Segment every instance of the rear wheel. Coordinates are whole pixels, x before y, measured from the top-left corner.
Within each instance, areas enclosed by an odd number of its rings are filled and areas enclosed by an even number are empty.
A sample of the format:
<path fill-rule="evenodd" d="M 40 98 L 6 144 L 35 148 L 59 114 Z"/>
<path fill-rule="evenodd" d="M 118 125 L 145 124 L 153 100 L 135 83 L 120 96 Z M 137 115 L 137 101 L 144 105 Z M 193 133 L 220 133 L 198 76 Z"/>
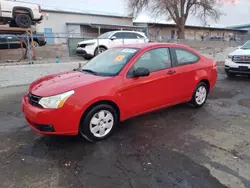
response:
<path fill-rule="evenodd" d="M 33 42 L 31 42 L 31 46 L 34 48 L 39 47 L 39 43 L 38 42 L 33 40 Z"/>
<path fill-rule="evenodd" d="M 92 142 L 102 140 L 110 136 L 119 122 L 118 115 L 116 111 L 112 106 L 105 104 L 101 104 L 94 107 L 90 110 L 87 113 L 82 119 L 80 124 L 79 131 L 81 135 L 87 139 L 87 140 Z"/>
<path fill-rule="evenodd" d="M 25 14 L 18 14 L 15 19 L 15 21 L 18 27 L 27 28 L 31 27 L 32 21 L 29 15 Z"/>
<path fill-rule="evenodd" d="M 198 108 L 204 105 L 207 99 L 208 91 L 208 87 L 206 83 L 202 82 L 200 82 L 196 87 L 192 97 L 192 100 L 190 102 L 194 107 Z"/>

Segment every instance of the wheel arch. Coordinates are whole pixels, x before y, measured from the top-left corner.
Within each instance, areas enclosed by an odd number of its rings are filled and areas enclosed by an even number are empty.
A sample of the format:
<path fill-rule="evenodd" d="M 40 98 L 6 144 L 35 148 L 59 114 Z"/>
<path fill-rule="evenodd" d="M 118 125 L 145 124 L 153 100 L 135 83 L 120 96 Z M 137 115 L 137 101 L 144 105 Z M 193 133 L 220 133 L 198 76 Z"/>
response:
<path fill-rule="evenodd" d="M 118 119 L 120 120 L 121 114 L 120 109 L 116 102 L 112 101 L 114 100 L 106 99 L 108 100 L 98 100 L 92 103 L 87 106 L 86 111 L 85 109 L 82 115 L 81 120 L 82 122 L 82 120 L 87 114 L 90 110 L 96 106 L 100 105 L 101 104 L 106 104 L 112 106 L 116 111 L 118 115 Z"/>
<path fill-rule="evenodd" d="M 102 44 L 98 46 L 97 46 L 94 51 L 94 54 L 96 54 L 96 51 L 99 50 L 97 49 L 101 47 L 106 49 L 107 51 L 108 47 Z"/>
<path fill-rule="evenodd" d="M 33 11 L 31 9 L 26 7 L 17 6 L 13 8 L 13 10 L 12 14 L 13 18 L 15 18 L 17 14 L 27 14 L 28 13 L 31 17 L 32 20 L 34 18 Z"/>
<path fill-rule="evenodd" d="M 207 86 L 208 93 L 210 90 L 210 83 L 208 79 L 204 78 L 200 80 L 197 85 L 202 82 L 206 84 Z"/>

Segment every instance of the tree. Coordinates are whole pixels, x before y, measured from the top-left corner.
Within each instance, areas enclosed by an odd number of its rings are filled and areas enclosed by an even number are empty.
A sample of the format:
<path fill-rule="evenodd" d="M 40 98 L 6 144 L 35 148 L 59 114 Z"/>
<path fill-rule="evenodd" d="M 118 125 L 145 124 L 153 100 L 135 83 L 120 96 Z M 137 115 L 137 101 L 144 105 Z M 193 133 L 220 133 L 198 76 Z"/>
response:
<path fill-rule="evenodd" d="M 188 16 L 191 14 L 199 18 L 206 23 L 207 18 L 209 17 L 214 20 L 216 21 L 218 20 L 220 15 L 221 15 L 220 11 L 215 7 L 216 5 L 216 0 L 128 0 L 128 9 L 131 15 L 135 17 L 143 10 L 146 10 L 158 16 L 166 16 L 167 20 L 173 20 L 176 24 L 178 34 L 178 38 L 185 38 L 185 26 Z"/>

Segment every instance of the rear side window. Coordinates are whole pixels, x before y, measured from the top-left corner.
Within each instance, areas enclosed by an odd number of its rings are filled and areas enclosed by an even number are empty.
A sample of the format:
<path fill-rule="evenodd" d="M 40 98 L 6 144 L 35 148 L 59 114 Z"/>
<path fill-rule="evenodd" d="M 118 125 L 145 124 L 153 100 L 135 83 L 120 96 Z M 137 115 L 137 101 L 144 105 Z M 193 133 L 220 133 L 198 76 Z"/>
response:
<path fill-rule="evenodd" d="M 118 39 L 124 39 L 125 37 L 123 32 L 120 32 L 116 33 L 112 36 L 114 36 Z"/>
<path fill-rule="evenodd" d="M 141 35 L 137 33 L 135 34 L 136 36 L 136 38 L 140 39 L 138 38 L 143 38 L 145 37 Z"/>
<path fill-rule="evenodd" d="M 197 62 L 199 59 L 199 57 L 195 54 L 189 51 L 182 49 L 174 49 L 176 54 L 177 61 L 177 65 L 182 65 L 191 64 Z"/>
<path fill-rule="evenodd" d="M 131 32 L 126 32 L 128 33 L 124 33 L 124 38 L 127 39 L 136 39 L 137 38 L 136 34 Z"/>

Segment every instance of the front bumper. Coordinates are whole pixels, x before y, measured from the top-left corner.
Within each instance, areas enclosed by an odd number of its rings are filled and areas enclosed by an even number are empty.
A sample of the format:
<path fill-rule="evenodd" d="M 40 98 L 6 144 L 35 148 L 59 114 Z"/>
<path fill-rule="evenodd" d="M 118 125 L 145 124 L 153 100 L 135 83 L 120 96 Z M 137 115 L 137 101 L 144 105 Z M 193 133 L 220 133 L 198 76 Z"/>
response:
<path fill-rule="evenodd" d="M 28 97 L 24 96 L 22 100 L 22 110 L 24 114 L 26 121 L 30 126 L 33 129 L 41 134 L 52 135 L 77 135 L 78 133 L 78 129 L 81 117 L 80 112 L 75 110 L 74 106 L 70 105 L 67 106 L 67 105 L 62 108 L 58 109 L 45 109 L 41 108 L 31 105 L 28 101 Z"/>
<path fill-rule="evenodd" d="M 244 67 L 240 67 L 236 68 L 225 66 L 225 72 L 235 74 L 249 74 L 250 76 L 250 68 Z"/>
<path fill-rule="evenodd" d="M 45 41 L 39 41 L 39 46 L 43 46 L 47 44 L 47 42 Z"/>
<path fill-rule="evenodd" d="M 77 55 L 83 57 L 94 57 L 96 47 L 95 45 L 91 45 L 89 46 L 84 47 L 86 48 L 78 47 L 77 46 L 76 53 Z"/>
<path fill-rule="evenodd" d="M 76 54 L 79 56 L 83 57 L 87 55 L 87 53 L 84 49 L 80 48 L 77 48 L 76 50 Z"/>
<path fill-rule="evenodd" d="M 44 17 L 43 16 L 42 14 L 40 17 L 41 18 L 35 19 L 32 20 L 38 22 L 42 21 Z"/>
<path fill-rule="evenodd" d="M 238 74 L 250 74 L 250 64 L 238 63 L 236 63 L 229 59 L 225 60 L 225 71 L 229 73 Z"/>

